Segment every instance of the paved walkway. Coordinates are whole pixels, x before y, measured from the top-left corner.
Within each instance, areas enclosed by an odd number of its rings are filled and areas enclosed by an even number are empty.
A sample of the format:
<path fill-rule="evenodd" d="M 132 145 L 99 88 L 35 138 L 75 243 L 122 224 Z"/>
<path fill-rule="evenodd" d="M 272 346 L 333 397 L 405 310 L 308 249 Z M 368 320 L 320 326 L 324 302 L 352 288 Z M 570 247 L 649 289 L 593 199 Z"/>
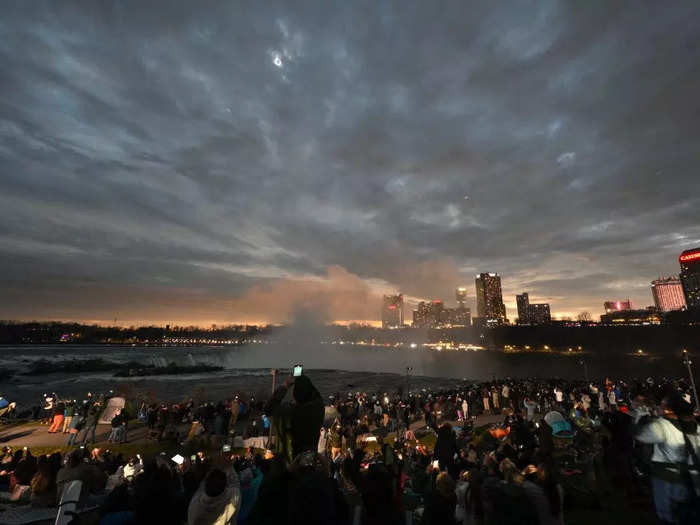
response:
<path fill-rule="evenodd" d="M 69 434 L 58 433 L 48 434 L 48 425 L 42 425 L 33 422 L 19 425 L 7 425 L 0 427 L 0 445 L 4 446 L 7 445 L 14 447 L 22 446 L 33 447 L 61 447 L 66 446 L 68 440 Z M 129 425 L 129 441 L 141 441 L 146 439 L 146 427 L 142 424 L 138 423 Z M 97 426 L 96 437 L 97 442 L 106 442 L 111 430 L 111 426 L 107 424 Z"/>

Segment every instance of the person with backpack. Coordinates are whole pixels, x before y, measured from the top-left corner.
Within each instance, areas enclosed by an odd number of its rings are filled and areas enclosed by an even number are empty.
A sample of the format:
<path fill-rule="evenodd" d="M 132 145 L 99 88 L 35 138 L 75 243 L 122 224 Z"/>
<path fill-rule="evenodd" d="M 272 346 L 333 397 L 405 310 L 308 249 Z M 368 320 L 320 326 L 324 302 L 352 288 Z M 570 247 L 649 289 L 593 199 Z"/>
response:
<path fill-rule="evenodd" d="M 693 416 L 693 407 L 675 392 L 662 403 L 663 417 L 642 420 L 635 436 L 636 441 L 653 445 L 653 452 L 651 460 L 651 477 L 653 496 L 657 515 L 662 522 L 675 524 L 700 523 L 700 462 L 698 458 L 700 451 L 700 431 L 697 423 Z"/>

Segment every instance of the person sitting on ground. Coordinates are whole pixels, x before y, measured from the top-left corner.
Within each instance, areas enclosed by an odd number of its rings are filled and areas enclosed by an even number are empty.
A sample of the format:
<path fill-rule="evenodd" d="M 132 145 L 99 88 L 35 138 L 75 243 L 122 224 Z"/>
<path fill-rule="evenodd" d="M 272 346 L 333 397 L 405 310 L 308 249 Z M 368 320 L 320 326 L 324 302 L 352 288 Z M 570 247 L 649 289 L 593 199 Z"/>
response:
<path fill-rule="evenodd" d="M 456 494 L 456 484 L 447 472 L 441 472 L 436 478 L 434 490 L 428 494 L 422 521 L 423 525 L 445 525 L 456 524 L 456 507 L 457 503 Z"/>
<path fill-rule="evenodd" d="M 222 525 L 235 524 L 237 515 L 240 510 L 241 500 L 241 493 L 239 479 L 235 469 L 231 467 L 225 472 L 218 468 L 212 469 L 202 483 L 190 502 L 187 521 L 188 525 Z"/>
<path fill-rule="evenodd" d="M 28 486 L 37 470 L 37 458 L 32 455 L 30 449 L 25 450 L 22 458 L 17 463 L 14 468 L 14 478 L 16 484 L 21 485 Z"/>
<path fill-rule="evenodd" d="M 78 480 L 83 483 L 80 496 L 79 505 L 84 505 L 89 495 L 103 488 L 106 481 L 106 476 L 96 465 L 84 463 L 81 448 L 72 452 L 69 456 L 66 466 L 60 469 L 56 477 L 57 493 L 57 503 L 59 502 L 64 489 L 71 481 Z"/>
<path fill-rule="evenodd" d="M 134 513 L 134 522 L 147 524 L 154 523 L 182 523 L 185 519 L 186 507 L 182 506 L 182 487 L 177 471 L 171 466 L 172 462 L 164 455 L 159 455 L 145 463 L 143 473 L 134 478 L 131 502 L 131 508 Z"/>
<path fill-rule="evenodd" d="M 274 427 L 276 431 L 275 454 L 284 456 L 290 464 L 295 456 L 304 451 L 316 451 L 321 427 L 323 422 L 325 412 L 323 398 L 307 376 L 302 375 L 295 378 L 290 376 L 285 381 L 274 393 L 266 408 L 266 414 L 272 417 Z M 293 404 L 282 402 L 289 388 L 293 383 Z"/>
<path fill-rule="evenodd" d="M 56 472 L 48 457 L 44 455 L 38 458 L 37 471 L 34 475 L 30 483 L 31 489 L 31 505 L 35 507 L 48 507 L 56 505 Z"/>
<path fill-rule="evenodd" d="M 524 478 L 522 486 L 530 501 L 534 507 L 538 517 L 538 521 L 539 525 L 563 525 L 564 522 L 563 517 L 562 504 L 563 496 L 561 487 L 553 481 L 550 467 L 543 464 L 538 467 L 531 464 L 526 467 L 521 474 Z"/>

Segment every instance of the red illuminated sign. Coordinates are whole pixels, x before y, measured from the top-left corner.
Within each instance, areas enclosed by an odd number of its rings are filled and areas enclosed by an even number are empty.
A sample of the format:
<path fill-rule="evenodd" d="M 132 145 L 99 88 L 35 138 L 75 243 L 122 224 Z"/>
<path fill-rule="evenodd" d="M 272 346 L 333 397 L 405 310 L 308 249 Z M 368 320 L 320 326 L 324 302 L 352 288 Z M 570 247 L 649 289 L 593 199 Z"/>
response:
<path fill-rule="evenodd" d="M 679 258 L 679 262 L 683 263 L 684 262 L 689 262 L 695 260 L 700 260 L 700 250 L 686 254 L 682 255 Z"/>

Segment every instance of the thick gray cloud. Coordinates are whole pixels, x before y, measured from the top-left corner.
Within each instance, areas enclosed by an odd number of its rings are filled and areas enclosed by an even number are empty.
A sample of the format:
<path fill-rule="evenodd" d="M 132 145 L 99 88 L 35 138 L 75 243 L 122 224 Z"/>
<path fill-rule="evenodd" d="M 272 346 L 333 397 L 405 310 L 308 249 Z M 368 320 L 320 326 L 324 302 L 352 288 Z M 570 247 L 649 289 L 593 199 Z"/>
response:
<path fill-rule="evenodd" d="M 303 8 L 295 4 L 169 1 L 157 2 L 5 2 L 0 20 L 0 192 L 0 317 L 181 322 L 285 320 L 301 306 L 327 309 L 325 319 L 376 319 L 379 293 L 398 289 L 413 298 L 438 297 L 451 300 L 455 285 L 472 285 L 475 272 L 500 271 L 509 307 L 520 290 L 552 303 L 554 313 L 600 312 L 604 300 L 630 297 L 640 307 L 650 303 L 649 281 L 659 275 L 677 273 L 677 253 L 700 244 L 700 69 L 700 8 L 696 2 L 528 2 L 380 3 L 319 4 Z"/>

